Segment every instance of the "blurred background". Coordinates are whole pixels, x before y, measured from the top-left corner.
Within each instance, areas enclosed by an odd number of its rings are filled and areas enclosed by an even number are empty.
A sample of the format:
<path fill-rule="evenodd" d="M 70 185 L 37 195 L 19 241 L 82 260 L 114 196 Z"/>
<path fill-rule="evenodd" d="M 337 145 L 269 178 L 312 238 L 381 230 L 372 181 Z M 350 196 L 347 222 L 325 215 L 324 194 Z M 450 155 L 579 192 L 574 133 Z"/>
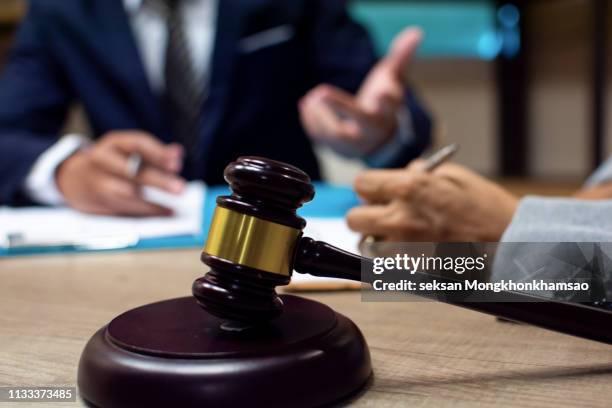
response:
<path fill-rule="evenodd" d="M 612 150 L 612 119 L 612 106 L 609 102 L 612 91 L 609 79 L 612 67 L 608 60 L 612 50 L 612 8 L 607 0 L 541 0 L 519 1 L 469 0 L 352 0 L 350 8 L 355 18 L 368 28 L 380 54 L 384 53 L 394 35 L 407 25 L 421 26 L 427 34 L 410 76 L 436 118 L 436 145 L 458 141 L 463 147 L 456 160 L 490 176 L 568 188 L 578 185 Z M 0 67 L 10 47 L 12 35 L 26 9 L 26 0 L 0 0 Z M 321 150 L 320 154 L 328 181 L 350 183 L 360 167 L 358 163 L 337 158 L 332 152 Z M 68 130 L 86 131 L 87 125 L 76 106 Z"/>

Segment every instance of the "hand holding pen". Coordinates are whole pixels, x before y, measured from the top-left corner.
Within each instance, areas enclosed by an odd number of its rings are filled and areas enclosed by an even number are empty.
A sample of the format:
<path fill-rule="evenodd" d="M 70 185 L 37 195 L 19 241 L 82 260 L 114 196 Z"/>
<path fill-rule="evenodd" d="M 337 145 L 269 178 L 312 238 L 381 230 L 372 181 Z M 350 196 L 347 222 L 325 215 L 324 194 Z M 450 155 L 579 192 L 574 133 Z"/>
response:
<path fill-rule="evenodd" d="M 460 241 L 487 242 L 498 241 L 514 215 L 518 202 L 517 198 L 491 181 L 460 165 L 446 162 L 458 148 L 451 145 L 435 153 L 429 159 L 413 161 L 406 169 L 382 170 L 369 170 L 360 175 L 355 184 L 356 193 L 364 200 L 364 204 L 351 210 L 347 216 L 347 221 L 350 228 L 361 233 L 371 241 L 418 242 L 443 242 Z"/>
<path fill-rule="evenodd" d="M 437 167 L 451 158 L 456 154 L 460 147 L 458 143 L 453 143 L 442 148 L 436 151 L 421 163 L 418 164 L 424 172 L 431 172 Z M 359 248 L 362 253 L 366 252 L 365 247 L 383 239 L 374 235 L 366 235 L 360 241 Z"/>
<path fill-rule="evenodd" d="M 165 145 L 150 134 L 134 131 L 115 131 L 107 134 L 91 146 L 81 149 L 64 161 L 57 170 L 56 177 L 57 186 L 67 204 L 76 209 L 84 212 L 107 215 L 150 216 L 170 215 L 170 210 L 144 200 L 141 195 L 142 186 L 151 186 L 173 194 L 182 193 L 186 183 L 179 175 L 182 168 L 183 150 L 181 146 L 176 144 Z"/>

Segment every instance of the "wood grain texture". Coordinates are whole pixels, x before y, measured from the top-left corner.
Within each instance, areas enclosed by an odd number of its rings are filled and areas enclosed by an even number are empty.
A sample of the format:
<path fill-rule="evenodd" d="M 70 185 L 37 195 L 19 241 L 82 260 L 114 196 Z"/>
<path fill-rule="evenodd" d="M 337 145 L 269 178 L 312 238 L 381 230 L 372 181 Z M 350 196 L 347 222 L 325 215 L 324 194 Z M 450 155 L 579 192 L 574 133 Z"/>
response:
<path fill-rule="evenodd" d="M 375 377 L 367 389 L 349 402 L 359 407 L 444 406 L 474 407 L 505 406 L 542 407 L 574 406 L 608 407 L 612 398 L 612 347 L 526 326 L 497 322 L 493 318 L 450 306 L 429 302 L 361 303 L 359 292 L 329 292 L 306 295 L 325 303 L 352 319 L 362 330 L 371 348 Z M 0 260 L 0 385 L 75 386 L 78 359 L 87 340 L 97 329 L 125 310 L 147 303 L 189 294 L 192 281 L 205 271 L 197 251 L 157 251 L 21 258 Z"/>

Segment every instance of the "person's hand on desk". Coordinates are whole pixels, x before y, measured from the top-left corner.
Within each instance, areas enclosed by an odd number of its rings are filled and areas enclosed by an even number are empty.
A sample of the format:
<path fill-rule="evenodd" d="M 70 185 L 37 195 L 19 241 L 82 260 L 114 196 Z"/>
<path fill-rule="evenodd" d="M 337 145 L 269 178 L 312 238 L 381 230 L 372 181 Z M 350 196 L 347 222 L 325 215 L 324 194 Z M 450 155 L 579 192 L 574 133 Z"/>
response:
<path fill-rule="evenodd" d="M 180 194 L 185 186 L 185 181 L 178 176 L 182 168 L 183 148 L 175 144 L 165 145 L 151 135 L 143 132 L 133 131 L 115 131 L 107 134 L 92 146 L 78 151 L 62 163 L 56 174 L 57 185 L 68 205 L 83 212 L 110 215 L 149 216 L 170 215 L 170 210 L 145 201 L 141 197 L 140 190 L 142 186 L 152 186 L 174 194 Z M 131 154 L 140 154 L 143 164 L 135 177 L 130 177 L 128 159 Z"/>
<path fill-rule="evenodd" d="M 326 84 L 318 85 L 301 99 L 299 106 L 302 123 L 311 138 L 330 147 L 339 153 L 352 158 L 372 153 L 395 135 L 398 127 L 398 115 L 404 104 L 407 81 L 406 76 L 408 66 L 421 40 L 422 35 L 420 29 L 410 28 L 405 30 L 396 38 L 389 54 L 378 63 L 369 73 L 356 96 L 336 87 Z"/>
<path fill-rule="evenodd" d="M 383 241 L 477 242 L 491 242 L 498 241 L 514 215 L 518 202 L 517 198 L 496 184 L 460 165 L 449 163 L 442 165 L 430 173 L 422 171 L 423 160 L 416 160 L 406 169 L 365 171 L 357 179 L 355 185 L 357 193 L 365 200 L 366 204 L 351 210 L 346 217 L 350 228 L 365 235 L 372 235 Z"/>

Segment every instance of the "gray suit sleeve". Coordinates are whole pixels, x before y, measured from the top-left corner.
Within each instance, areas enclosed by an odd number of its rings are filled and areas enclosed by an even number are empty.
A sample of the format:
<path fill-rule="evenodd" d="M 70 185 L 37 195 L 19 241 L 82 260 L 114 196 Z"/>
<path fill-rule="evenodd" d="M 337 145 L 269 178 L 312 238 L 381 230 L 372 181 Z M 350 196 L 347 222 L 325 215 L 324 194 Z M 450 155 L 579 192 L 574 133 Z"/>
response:
<path fill-rule="evenodd" d="M 510 225 L 505 232 L 499 245 L 495 257 L 491 279 L 495 281 L 510 279 L 517 281 L 526 281 L 537 279 L 567 281 L 574 279 L 590 282 L 590 288 L 587 293 L 568 292 L 552 292 L 532 293 L 535 295 L 569 301 L 585 302 L 603 307 L 610 307 L 612 299 L 612 200 L 596 201 L 588 201 L 566 198 L 528 197 L 522 200 Z"/>
<path fill-rule="evenodd" d="M 491 277 L 494 281 L 508 279 L 523 281 L 536 278 L 565 280 L 578 277 L 590 282 L 590 289 L 585 298 L 577 298 L 575 293 L 539 293 L 540 296 L 567 300 L 587 302 L 604 307 L 609 307 L 612 296 L 612 200 L 587 201 L 570 198 L 551 198 L 530 196 L 522 199 L 510 224 L 503 235 L 495 257 L 493 272 Z M 612 159 L 609 159 L 586 181 L 585 186 L 592 186 L 605 182 L 612 181 Z"/>
<path fill-rule="evenodd" d="M 612 200 L 590 201 L 564 198 L 527 197 L 521 201 L 514 218 L 502 237 L 502 242 L 612 242 Z M 596 170 L 585 182 L 585 187 L 591 187 L 603 183 L 612 181 L 612 156 Z"/>
<path fill-rule="evenodd" d="M 567 198 L 526 197 L 521 201 L 511 223 L 503 235 L 501 241 L 506 242 L 612 242 L 612 200 L 590 201 Z"/>

